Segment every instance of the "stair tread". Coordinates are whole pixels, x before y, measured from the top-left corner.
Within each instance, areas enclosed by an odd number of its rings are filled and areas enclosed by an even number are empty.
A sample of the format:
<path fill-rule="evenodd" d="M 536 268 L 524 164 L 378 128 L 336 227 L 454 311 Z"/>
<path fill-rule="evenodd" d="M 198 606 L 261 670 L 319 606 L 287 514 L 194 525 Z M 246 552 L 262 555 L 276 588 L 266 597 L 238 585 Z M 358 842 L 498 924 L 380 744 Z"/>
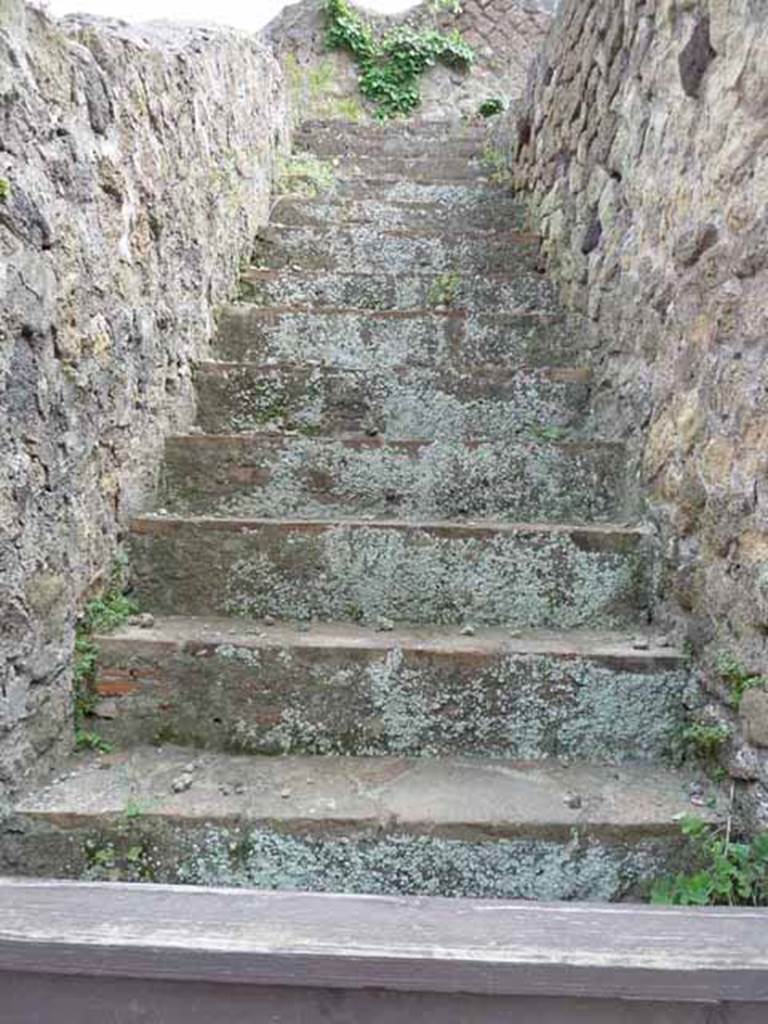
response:
<path fill-rule="evenodd" d="M 362 278 L 367 279 L 387 279 L 398 276 L 420 277 L 432 280 L 440 274 L 439 270 L 422 269 L 418 267 L 409 268 L 407 275 L 399 275 L 395 272 L 376 270 L 361 270 L 335 269 L 331 272 L 324 268 L 312 267 L 301 267 L 295 268 L 291 266 L 275 267 L 264 266 L 254 263 L 243 271 L 242 279 L 249 280 L 275 279 L 284 277 L 313 278 L 321 278 L 328 277 L 330 273 L 335 277 L 346 279 Z M 519 280 L 522 275 L 518 273 L 507 273 L 499 271 L 487 271 L 481 275 L 483 279 L 497 283 L 513 283 Z M 537 272 L 534 276 L 538 279 L 545 276 Z"/>
<path fill-rule="evenodd" d="M 149 512 L 133 518 L 130 525 L 135 532 L 152 532 L 155 527 L 187 524 L 215 530 L 234 530 L 265 526 L 306 529 L 326 529 L 336 526 L 359 528 L 385 528 L 395 530 L 425 530 L 461 534 L 496 532 L 512 534 L 542 533 L 560 535 L 633 537 L 642 538 L 650 535 L 650 528 L 643 524 L 601 523 L 508 522 L 501 520 L 461 519 L 445 520 L 440 519 L 361 517 L 303 518 L 294 516 L 276 517 L 237 516 L 176 515 L 163 512 Z"/>
<path fill-rule="evenodd" d="M 679 770 L 633 765 L 608 768 L 579 763 L 523 762 L 462 756 L 438 758 L 228 755 L 169 747 L 142 747 L 110 755 L 85 754 L 74 758 L 55 782 L 21 799 L 16 812 L 66 829 L 124 817 L 127 805 L 141 808 L 141 819 L 242 825 L 279 822 L 306 831 L 319 827 L 382 828 L 392 831 L 492 838 L 520 835 L 567 835 L 575 827 L 617 838 L 679 831 L 679 819 L 691 810 L 689 791 L 691 776 Z M 173 783 L 183 774 L 192 775 L 192 784 L 182 792 L 174 792 Z M 580 805 L 568 799 L 577 793 Z"/>
<path fill-rule="evenodd" d="M 450 655 L 491 655 L 499 653 L 610 660 L 668 667 L 684 662 L 684 654 L 675 647 L 659 645 L 659 637 L 646 630 L 627 631 L 582 629 L 527 629 L 513 630 L 479 626 L 473 635 L 464 635 L 459 627 L 402 625 L 386 631 L 347 622 L 313 622 L 308 630 L 298 628 L 295 622 L 277 621 L 267 627 L 261 620 L 213 617 L 169 616 L 156 618 L 152 626 L 125 625 L 113 632 L 95 637 L 98 643 L 114 646 L 128 644 L 173 646 L 191 651 L 228 644 L 257 649 L 278 647 L 388 650 L 393 648 Z M 639 648 L 633 645 L 633 637 L 643 637 L 647 647 Z"/>
<path fill-rule="evenodd" d="M 168 435 L 168 441 L 190 444 L 225 446 L 229 444 L 262 443 L 284 444 L 298 438 L 317 445 L 342 443 L 351 447 L 404 449 L 409 450 L 438 445 L 442 442 L 433 438 L 391 437 L 373 436 L 360 432 L 319 433 L 306 436 L 297 431 L 285 430 L 258 430 L 211 433 L 202 430 Z M 624 451 L 624 442 L 600 438 L 588 438 L 549 440 L 535 438 L 522 438 L 514 442 L 504 441 L 504 447 L 551 448 L 576 452 L 586 452 L 596 449 Z M 459 439 L 450 443 L 469 449 L 482 445 L 499 444 L 503 442 L 490 442 L 483 437 Z"/>
<path fill-rule="evenodd" d="M 486 241 L 489 235 L 495 239 L 506 239 L 515 243 L 527 245 L 538 245 L 541 241 L 541 236 L 536 232 L 517 228 L 507 229 L 496 229 L 492 231 L 440 230 L 434 227 L 426 228 L 396 228 L 371 225 L 361 226 L 331 223 L 319 226 L 284 224 L 271 220 L 268 226 L 261 230 L 267 236 L 286 233 L 298 235 L 330 235 L 334 234 L 353 235 L 373 234 L 380 236 L 409 239 L 430 238 L 452 239 L 458 242 Z"/>
<path fill-rule="evenodd" d="M 379 309 L 374 307 L 332 306 L 307 307 L 306 305 L 276 304 L 264 305 L 243 301 L 222 305 L 222 312 L 232 315 L 237 314 L 254 318 L 270 319 L 276 315 L 291 314 L 303 314 L 313 317 L 369 317 L 373 319 L 405 321 L 419 319 L 458 319 L 465 320 L 475 317 L 509 320 L 537 318 L 546 321 L 564 320 L 564 314 L 549 310 L 533 311 L 525 309 L 499 313 L 488 313 L 471 311 L 466 307 L 449 305 L 404 309 Z"/>
<path fill-rule="evenodd" d="M 323 361 L 274 359 L 259 361 L 206 359 L 196 363 L 198 372 L 219 375 L 242 369 L 251 372 L 280 370 L 289 373 L 315 373 L 319 370 L 323 373 L 366 377 L 400 375 L 408 375 L 412 368 L 406 365 L 384 367 L 377 373 L 369 367 L 359 366 L 334 365 Z M 533 367 L 529 366 L 502 367 L 492 364 L 474 366 L 470 368 L 434 367 L 432 371 L 436 377 L 467 377 L 473 380 L 487 377 L 496 383 L 500 379 L 513 379 L 523 376 L 533 376 L 556 383 L 588 383 L 593 373 L 589 367 L 574 366 Z"/>
<path fill-rule="evenodd" d="M 375 231 L 385 236 L 411 238 L 428 238 L 435 237 L 481 243 L 490 239 L 508 239 L 514 244 L 531 244 L 540 242 L 540 236 L 524 229 L 510 229 L 495 227 L 461 231 L 454 227 L 444 227 L 436 222 L 429 227 L 379 227 L 375 222 L 331 221 L 325 224 L 298 224 L 280 220 L 278 204 L 274 217 L 270 220 L 268 228 L 269 233 L 306 231 L 319 232 L 341 231 L 346 232 L 355 232 L 359 230 Z M 332 201 L 339 207 L 350 206 L 351 200 L 338 199 L 324 201 L 323 206 Z M 304 204 L 315 203 L 320 205 L 320 200 L 306 200 Z M 284 198 L 293 200 L 292 195 L 277 196 L 278 200 Z M 398 205 L 391 199 L 388 205 Z"/>

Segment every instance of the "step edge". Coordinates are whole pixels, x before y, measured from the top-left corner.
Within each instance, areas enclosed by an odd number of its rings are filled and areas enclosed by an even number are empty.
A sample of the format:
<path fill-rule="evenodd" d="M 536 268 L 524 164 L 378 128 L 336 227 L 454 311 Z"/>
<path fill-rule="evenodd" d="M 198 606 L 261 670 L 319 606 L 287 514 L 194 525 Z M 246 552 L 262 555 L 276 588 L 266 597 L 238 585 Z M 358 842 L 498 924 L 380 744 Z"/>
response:
<path fill-rule="evenodd" d="M 440 530 L 482 534 L 492 532 L 507 534 L 527 534 L 544 533 L 554 535 L 573 534 L 591 536 L 635 537 L 639 540 L 653 536 L 653 529 L 645 524 L 629 525 L 614 523 L 585 524 L 549 522 L 507 522 L 495 520 L 446 520 L 388 519 L 349 517 L 315 518 L 179 515 L 148 512 L 130 519 L 129 528 L 133 531 L 151 533 L 154 526 L 181 527 L 188 525 L 217 530 L 257 530 L 262 527 L 271 527 L 324 530 L 339 526 L 357 528 L 379 528 L 405 530 Z"/>
<path fill-rule="evenodd" d="M 200 444 L 223 445 L 271 441 L 290 442 L 300 439 L 309 444 L 346 444 L 353 446 L 362 443 L 366 447 L 381 449 L 394 448 L 416 449 L 441 444 L 441 440 L 432 438 L 403 438 L 372 436 L 363 433 L 335 434 L 324 433 L 305 436 L 299 433 L 251 430 L 240 432 L 234 431 L 227 433 L 207 433 L 203 431 L 170 434 L 166 436 L 166 443 L 195 445 Z M 589 454 L 595 451 L 623 451 L 627 448 L 625 442 L 597 438 L 589 439 L 549 441 L 539 439 L 504 441 L 479 438 L 462 438 L 451 441 L 450 445 L 470 449 L 482 445 L 503 446 L 504 450 L 519 448 L 548 451 L 554 449 L 567 454 Z"/>
<path fill-rule="evenodd" d="M 186 621 L 200 621 L 194 639 L 180 631 L 174 636 L 179 624 L 172 618 L 158 616 L 153 627 L 124 626 L 112 632 L 94 634 L 93 639 L 102 651 L 120 652 L 136 646 L 142 649 L 191 653 L 228 647 L 265 650 L 287 649 L 384 653 L 396 649 L 408 654 L 451 658 L 544 657 L 567 661 L 600 662 L 624 671 L 632 671 L 635 667 L 665 671 L 684 668 L 688 660 L 683 651 L 677 648 L 655 646 L 649 637 L 649 647 L 641 650 L 630 646 L 625 638 L 622 644 L 617 633 L 614 644 L 608 639 L 602 642 L 584 637 L 581 646 L 575 645 L 576 631 L 560 630 L 559 647 L 557 635 L 547 637 L 498 635 L 489 636 L 487 630 L 479 629 L 473 637 L 463 637 L 458 627 L 450 634 L 420 639 L 398 627 L 385 631 L 344 629 L 345 623 L 317 623 L 320 632 L 298 631 L 294 622 L 282 620 L 268 626 L 254 619 L 252 628 L 259 628 L 260 634 L 244 630 L 242 621 L 229 619 L 220 629 L 206 625 L 206 619 L 189 616 Z M 325 632 L 331 624 L 337 632 Z"/>

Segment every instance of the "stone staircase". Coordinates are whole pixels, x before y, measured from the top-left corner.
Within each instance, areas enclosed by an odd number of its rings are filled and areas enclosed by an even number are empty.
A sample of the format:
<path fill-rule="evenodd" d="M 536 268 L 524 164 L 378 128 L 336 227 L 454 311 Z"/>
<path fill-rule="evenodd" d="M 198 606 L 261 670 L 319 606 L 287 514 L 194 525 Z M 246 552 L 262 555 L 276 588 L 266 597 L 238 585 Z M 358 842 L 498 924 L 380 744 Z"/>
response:
<path fill-rule="evenodd" d="M 280 197 L 243 280 L 241 300 L 221 312 L 214 360 L 198 367 L 199 427 L 168 442 L 160 509 L 133 522 L 131 563 L 141 608 L 155 619 L 100 638 L 98 727 L 115 753 L 83 755 L 47 787 L 21 800 L 4 856 L 12 871 L 327 890 L 537 898 L 625 899 L 678 862 L 680 815 L 691 810 L 688 774 L 667 767 L 667 753 L 683 718 L 687 676 L 682 656 L 653 633 L 654 541 L 628 504 L 621 444 L 587 436 L 590 368 L 572 362 L 580 327 L 561 312 L 539 267 L 538 245 L 513 197 L 484 178 L 482 128 L 423 124 L 411 127 L 311 123 L 299 132 L 298 146 L 334 163 L 336 184 L 326 195 Z"/>

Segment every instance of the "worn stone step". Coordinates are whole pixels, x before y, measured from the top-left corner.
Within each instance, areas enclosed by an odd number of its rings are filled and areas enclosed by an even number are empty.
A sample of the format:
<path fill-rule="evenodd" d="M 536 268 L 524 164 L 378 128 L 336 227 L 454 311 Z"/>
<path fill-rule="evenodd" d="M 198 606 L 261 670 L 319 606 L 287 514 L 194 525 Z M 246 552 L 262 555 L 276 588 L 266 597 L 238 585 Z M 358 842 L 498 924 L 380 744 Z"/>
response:
<path fill-rule="evenodd" d="M 459 442 L 390 441 L 359 435 L 335 437 L 304 437 L 262 432 L 253 434 L 172 436 L 167 440 L 163 472 L 162 506 L 177 513 L 316 517 L 358 515 L 454 518 L 463 516 L 562 521 L 593 521 L 619 518 L 624 512 L 624 450 L 621 445 L 603 442 L 547 442 L 543 441 Z"/>
<path fill-rule="evenodd" d="M 262 229 L 254 245 L 253 260 L 255 265 L 270 269 L 333 270 L 340 273 L 356 272 L 398 274 L 420 273 L 445 274 L 473 274 L 535 272 L 540 265 L 539 238 L 535 234 L 510 230 L 473 237 L 466 232 L 453 234 L 396 230 L 380 226 L 359 226 L 350 227 L 269 227 Z"/>
<path fill-rule="evenodd" d="M 429 183 L 474 183 L 486 181 L 494 170 L 477 151 L 471 154 L 457 154 L 451 147 L 433 146 L 416 147 L 400 153 L 347 151 L 332 158 L 333 175 L 338 179 L 387 179 Z"/>
<path fill-rule="evenodd" d="M 138 599 L 145 609 L 156 614 L 273 616 L 294 620 L 357 621 L 372 624 L 384 617 L 395 622 L 559 627 L 628 625 L 649 609 L 653 574 L 651 539 L 645 529 L 624 527 L 352 519 L 321 520 L 154 516 L 136 518 L 131 525 L 130 546 Z"/>
<path fill-rule="evenodd" d="M 607 769 L 574 764 L 568 767 L 460 758 L 256 757 L 201 753 L 190 762 L 189 750 L 149 747 L 110 756 L 87 755 L 71 763 L 61 780 L 21 801 L 4 829 L 3 868 L 18 874 L 124 879 L 323 891 L 542 899 L 620 899 L 646 891 L 652 879 L 682 865 L 679 818 L 690 809 L 689 776 L 644 766 Z"/>
<path fill-rule="evenodd" d="M 397 136 L 449 138 L 454 139 L 483 139 L 488 131 L 488 121 L 478 117 L 470 120 L 456 116 L 436 118 L 422 117 L 416 114 L 408 119 L 398 119 L 393 121 L 345 120 L 337 118 L 310 118 L 303 121 L 297 128 L 299 134 L 325 133 L 364 140 Z"/>
<path fill-rule="evenodd" d="M 333 177 L 327 186 L 318 187 L 317 198 L 339 201 L 365 201 L 429 203 L 435 202 L 453 206 L 465 205 L 482 200 L 505 204 L 515 197 L 508 186 L 486 181 L 463 181 L 411 180 L 398 175 L 381 176 L 363 175 Z M 497 227 L 515 228 L 514 221 L 507 224 L 499 220 Z M 317 186 L 310 183 L 312 194 Z"/>
<path fill-rule="evenodd" d="M 565 756 L 601 764 L 664 758 L 682 728 L 688 679 L 682 655 L 647 638 L 648 650 L 636 650 L 627 634 L 530 632 L 511 637 L 508 631 L 481 629 L 469 637 L 456 628 L 400 629 L 385 633 L 347 624 L 318 624 L 304 634 L 293 624 L 171 618 L 156 621 L 150 629 L 127 625 L 115 634 L 96 638 L 99 658 L 95 687 L 95 715 L 90 726 L 120 749 L 143 743 L 172 742 L 206 749 L 253 753 L 466 755 L 534 759 Z"/>
<path fill-rule="evenodd" d="M 391 230 L 406 230 L 448 232 L 456 232 L 471 224 L 473 233 L 484 231 L 496 231 L 500 228 L 523 230 L 528 222 L 528 215 L 524 205 L 511 196 L 490 194 L 485 190 L 477 190 L 469 193 L 464 201 L 409 201 L 399 200 L 383 201 L 372 196 L 366 200 L 356 199 L 303 198 L 288 195 L 276 198 L 271 219 L 272 225 L 308 226 L 384 224 Z"/>
<path fill-rule="evenodd" d="M 371 432 L 395 438 L 512 438 L 532 428 L 576 428 L 585 410 L 589 393 L 589 372 L 572 367 L 502 372 L 493 367 L 464 372 L 415 367 L 371 369 L 346 369 L 304 364 L 265 364 L 206 362 L 197 367 L 198 420 L 203 432 L 220 433 L 258 429 L 268 425 L 290 427 L 304 433 Z"/>
<path fill-rule="evenodd" d="M 572 360 L 574 351 L 579 350 L 580 324 L 576 318 L 536 313 L 504 314 L 471 313 L 442 304 L 453 295 L 453 290 L 436 287 L 432 296 L 434 308 L 415 310 L 379 310 L 333 309 L 321 306 L 308 311 L 299 307 L 265 307 L 243 302 L 224 307 L 219 313 L 214 349 L 219 360 L 266 362 L 271 360 L 322 362 L 331 366 L 381 369 L 386 366 L 419 365 L 464 368 L 493 364 L 503 367 L 562 365 Z"/>
<path fill-rule="evenodd" d="M 437 295 L 445 295 L 447 288 L 452 296 L 450 308 L 470 310 L 483 315 L 529 313 L 563 315 L 550 281 L 538 272 L 481 275 L 461 274 L 455 271 L 399 274 L 390 272 L 368 273 L 337 273 L 320 270 L 270 270 L 251 267 L 243 275 L 240 285 L 241 298 L 262 306 L 302 307 L 308 310 L 326 307 L 336 310 L 347 307 L 363 310 L 407 310 L 431 308 Z"/>
<path fill-rule="evenodd" d="M 487 144 L 488 132 L 484 125 L 449 128 L 441 122 L 399 123 L 395 130 L 386 125 L 363 125 L 348 123 L 315 123 L 302 124 L 292 137 L 295 150 L 309 151 L 321 157 L 330 157 L 352 153 L 362 154 L 407 155 L 426 152 L 443 151 L 458 156 L 473 156 L 483 151 Z"/>

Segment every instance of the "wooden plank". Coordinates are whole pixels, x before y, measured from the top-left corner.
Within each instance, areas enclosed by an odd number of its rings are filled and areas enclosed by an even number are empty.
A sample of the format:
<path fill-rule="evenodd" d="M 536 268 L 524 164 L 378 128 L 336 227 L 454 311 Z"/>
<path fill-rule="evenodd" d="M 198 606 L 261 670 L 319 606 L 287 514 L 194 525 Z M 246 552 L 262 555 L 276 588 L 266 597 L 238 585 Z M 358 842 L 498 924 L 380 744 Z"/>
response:
<path fill-rule="evenodd" d="M 203 889 L 190 887 L 18 880 L 0 880 L 0 971 L 157 979 L 259 985 L 491 995 L 592 997 L 690 1002 L 768 1002 L 768 910 L 654 908 L 647 906 L 507 903 L 439 898 L 399 898 Z"/>
<path fill-rule="evenodd" d="M 641 1001 L 503 996 L 493 997 L 464 994 L 396 992 L 372 989 L 350 990 L 242 985 L 54 975 L 0 974 L 0 1018 L 3 1024 L 235 1024 L 401 1024 L 406 1020 L 426 1024 L 766 1024 L 765 1004 L 656 1003 Z"/>

